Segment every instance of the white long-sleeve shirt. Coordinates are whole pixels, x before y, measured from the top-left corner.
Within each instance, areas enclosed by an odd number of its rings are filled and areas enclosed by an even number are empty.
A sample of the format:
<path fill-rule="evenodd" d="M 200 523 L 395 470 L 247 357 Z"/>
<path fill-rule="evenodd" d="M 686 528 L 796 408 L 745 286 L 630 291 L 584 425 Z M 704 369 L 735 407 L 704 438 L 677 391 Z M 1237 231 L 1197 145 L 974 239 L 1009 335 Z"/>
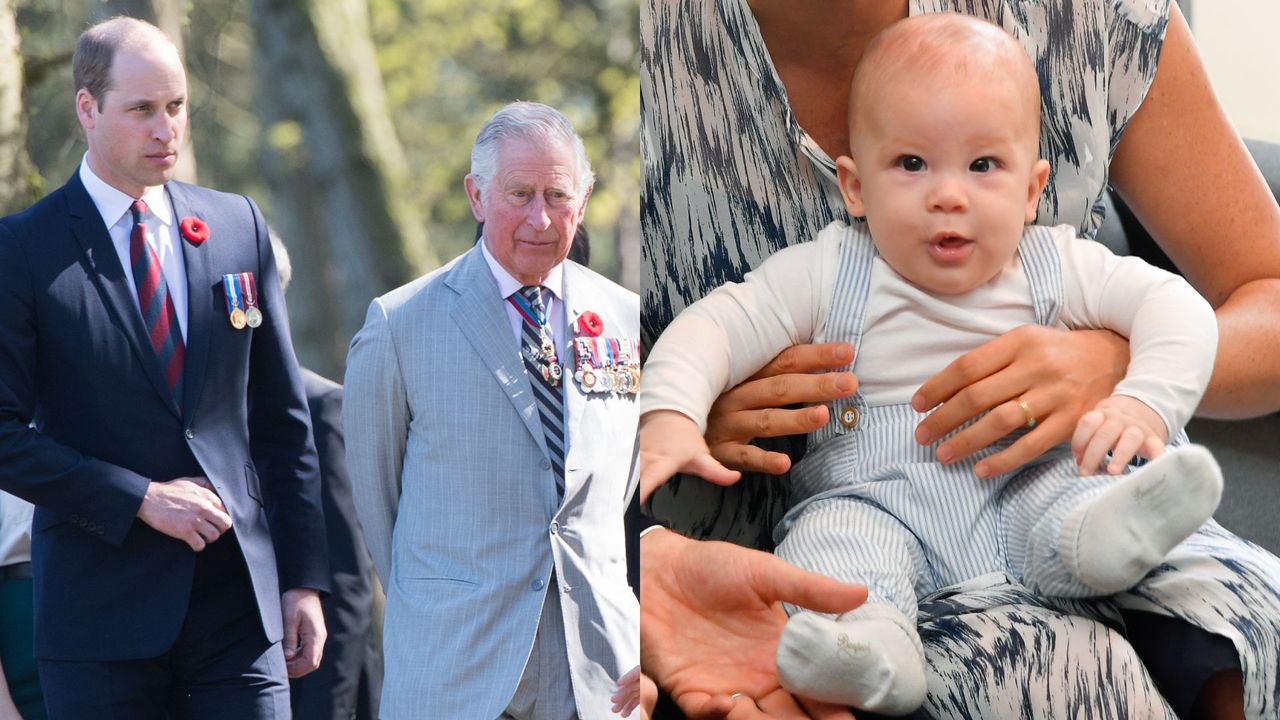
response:
<path fill-rule="evenodd" d="M 840 243 L 850 228 L 837 221 L 826 227 L 813 242 L 796 244 L 769 257 L 741 283 L 725 284 L 681 313 L 660 337 L 648 358 L 640 395 L 641 413 L 665 408 L 683 413 L 704 429 L 711 404 L 721 393 L 748 378 L 782 350 L 797 343 L 846 340 L 823 335 L 827 311 L 840 266 Z M 1097 242 L 1077 238 L 1071 226 L 1050 229 L 1060 256 L 1065 299 L 1058 324 L 1063 328 L 1107 328 L 1129 339 L 1131 357 L 1127 373 L 1114 392 L 1140 399 L 1163 417 L 1171 439 L 1190 418 L 1208 384 L 1217 348 L 1217 322 L 1211 306 L 1183 279 L 1132 257 L 1119 257 Z M 868 405 L 908 403 L 921 384 L 962 354 L 1021 325 L 1035 322 L 1028 279 L 1018 255 L 993 280 L 963 295 L 937 297 L 913 285 L 877 257 L 872 268 L 866 315 L 854 366 L 861 394 Z"/>

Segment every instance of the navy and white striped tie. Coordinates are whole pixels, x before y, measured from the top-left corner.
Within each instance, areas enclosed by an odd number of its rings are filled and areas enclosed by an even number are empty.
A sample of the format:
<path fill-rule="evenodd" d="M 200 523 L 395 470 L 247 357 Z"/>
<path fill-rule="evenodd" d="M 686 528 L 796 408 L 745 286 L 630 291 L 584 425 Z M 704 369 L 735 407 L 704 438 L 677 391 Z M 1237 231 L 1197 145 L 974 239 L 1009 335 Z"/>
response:
<path fill-rule="evenodd" d="M 566 437 L 562 385 L 562 372 L 555 354 L 555 345 L 540 286 L 525 286 L 508 298 L 520 313 L 522 319 L 522 358 L 537 404 L 559 496 L 563 499 Z"/>

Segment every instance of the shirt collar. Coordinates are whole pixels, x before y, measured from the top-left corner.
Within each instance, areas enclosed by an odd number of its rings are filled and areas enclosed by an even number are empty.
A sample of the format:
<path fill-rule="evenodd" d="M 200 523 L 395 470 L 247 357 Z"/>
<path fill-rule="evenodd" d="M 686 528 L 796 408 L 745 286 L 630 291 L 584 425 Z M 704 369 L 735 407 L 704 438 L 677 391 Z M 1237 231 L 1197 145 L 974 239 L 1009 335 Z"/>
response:
<path fill-rule="evenodd" d="M 135 199 L 108 184 L 96 175 L 89 166 L 86 154 L 80 166 L 80 179 L 102 217 L 106 228 L 114 227 L 129 210 Z M 141 198 L 147 205 L 150 214 L 166 226 L 172 225 L 173 219 L 172 209 L 167 200 L 163 185 L 146 188 Z"/>
<path fill-rule="evenodd" d="M 504 300 L 514 294 L 525 285 L 516 279 L 493 257 L 482 238 L 479 243 L 485 259 L 494 278 L 497 283 L 501 296 Z M 548 274 L 541 284 L 544 289 L 550 292 L 558 300 L 563 300 L 563 262 L 556 265 Z"/>

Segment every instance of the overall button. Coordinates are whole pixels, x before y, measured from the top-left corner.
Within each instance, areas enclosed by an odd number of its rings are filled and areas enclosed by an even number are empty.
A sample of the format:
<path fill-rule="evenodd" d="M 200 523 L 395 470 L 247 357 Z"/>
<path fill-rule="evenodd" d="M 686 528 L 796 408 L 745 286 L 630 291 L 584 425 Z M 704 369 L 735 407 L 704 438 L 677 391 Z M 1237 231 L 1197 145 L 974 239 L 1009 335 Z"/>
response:
<path fill-rule="evenodd" d="M 545 586 L 545 581 L 540 578 L 533 581 L 532 585 L 532 589 L 535 591 L 543 589 Z"/>
<path fill-rule="evenodd" d="M 189 428 L 185 433 L 185 437 L 189 440 L 194 438 L 196 434 L 194 430 Z"/>
<path fill-rule="evenodd" d="M 847 429 L 851 429 L 856 426 L 860 418 L 860 412 L 855 406 L 846 406 L 841 411 L 839 415 L 839 419 L 843 427 Z"/>

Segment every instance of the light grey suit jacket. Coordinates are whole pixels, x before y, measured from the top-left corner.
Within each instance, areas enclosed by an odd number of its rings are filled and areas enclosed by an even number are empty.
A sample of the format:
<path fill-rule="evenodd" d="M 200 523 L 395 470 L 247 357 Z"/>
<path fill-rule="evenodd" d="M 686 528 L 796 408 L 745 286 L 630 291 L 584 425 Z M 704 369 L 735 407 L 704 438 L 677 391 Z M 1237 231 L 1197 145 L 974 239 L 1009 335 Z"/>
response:
<path fill-rule="evenodd" d="M 498 717 L 512 698 L 532 646 L 552 568 L 559 582 L 574 694 L 582 720 L 609 717 L 616 678 L 638 664 L 638 604 L 627 583 L 623 515 L 635 486 L 637 408 L 633 397 L 583 393 L 566 372 L 568 444 L 565 499 L 559 504 L 534 397 L 497 286 L 478 245 L 447 266 L 375 300 L 349 352 L 343 414 L 349 468 L 359 517 L 388 597 L 385 618 L 385 673 L 381 712 L 386 720 L 429 718 L 470 720 Z M 565 309 L 595 312 L 603 319 L 606 337 L 639 338 L 637 296 L 578 264 L 564 262 Z"/>

